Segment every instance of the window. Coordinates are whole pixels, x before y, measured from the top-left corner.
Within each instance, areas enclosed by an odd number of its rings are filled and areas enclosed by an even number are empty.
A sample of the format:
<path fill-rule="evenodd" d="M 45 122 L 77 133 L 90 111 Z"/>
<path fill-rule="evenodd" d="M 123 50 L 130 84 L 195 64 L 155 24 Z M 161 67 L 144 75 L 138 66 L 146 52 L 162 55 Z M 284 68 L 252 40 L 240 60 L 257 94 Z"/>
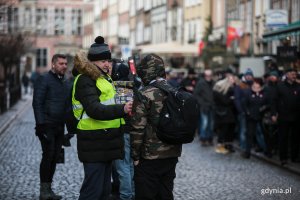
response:
<path fill-rule="evenodd" d="M 38 8 L 36 11 L 36 33 L 40 35 L 46 35 L 47 31 L 47 9 L 45 8 Z"/>
<path fill-rule="evenodd" d="M 144 7 L 145 12 L 146 11 L 151 10 L 151 0 L 145 0 Z"/>
<path fill-rule="evenodd" d="M 109 33 L 109 36 L 112 36 L 117 35 L 118 29 L 118 15 L 112 15 L 114 16 L 110 16 L 109 21 L 109 31 L 108 29 Z"/>
<path fill-rule="evenodd" d="M 108 0 L 102 0 L 102 9 L 106 9 L 108 4 L 108 1 L 107 3 Z"/>
<path fill-rule="evenodd" d="M 11 33 L 18 31 L 18 8 L 10 7 L 8 7 L 8 32 Z"/>
<path fill-rule="evenodd" d="M 25 8 L 24 19 L 24 26 L 26 27 L 30 27 L 32 24 L 32 17 L 31 8 L 27 7 Z"/>
<path fill-rule="evenodd" d="M 130 0 L 130 16 L 134 16 L 136 12 L 135 13 L 136 9 L 135 11 L 136 8 L 135 7 L 135 0 Z"/>
<path fill-rule="evenodd" d="M 55 9 L 55 35 L 63 35 L 64 33 L 64 28 L 65 20 L 64 13 L 64 9 Z"/>
<path fill-rule="evenodd" d="M 72 35 L 81 35 L 82 31 L 82 11 L 79 9 L 72 9 Z"/>
<path fill-rule="evenodd" d="M 143 27 L 144 29 L 143 21 L 139 21 L 137 24 L 136 35 L 136 43 L 138 44 L 143 42 Z"/>
<path fill-rule="evenodd" d="M 37 49 L 36 56 L 36 61 L 37 67 L 47 67 L 47 49 L 43 48 L 45 49 Z"/>
<path fill-rule="evenodd" d="M 144 41 L 146 42 L 150 42 L 151 38 L 151 29 L 148 25 L 148 27 L 145 27 L 144 32 Z"/>
<path fill-rule="evenodd" d="M 299 13 L 300 7 L 300 2 L 297 0 L 292 0 L 292 11 L 291 18 L 291 22 L 295 22 L 299 20 L 300 18 L 300 11 Z"/>
<path fill-rule="evenodd" d="M 273 0 L 272 3 L 273 3 L 272 6 L 273 9 L 280 9 L 280 0 Z"/>

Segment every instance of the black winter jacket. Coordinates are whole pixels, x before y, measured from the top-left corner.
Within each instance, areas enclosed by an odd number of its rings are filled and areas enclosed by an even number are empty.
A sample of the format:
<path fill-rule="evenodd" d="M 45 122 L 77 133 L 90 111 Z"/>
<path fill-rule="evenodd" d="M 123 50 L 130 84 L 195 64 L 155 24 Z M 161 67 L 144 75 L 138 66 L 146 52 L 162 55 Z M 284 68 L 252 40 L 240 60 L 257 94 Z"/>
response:
<path fill-rule="evenodd" d="M 264 111 L 266 110 L 269 105 L 269 99 L 266 94 L 266 92 L 265 90 L 259 91 L 261 92 L 256 93 L 250 89 L 245 93 L 244 103 L 243 101 L 244 110 L 246 111 L 247 120 L 248 119 L 255 120 L 257 121 L 262 119 Z"/>
<path fill-rule="evenodd" d="M 197 83 L 195 88 L 194 91 L 194 95 L 196 98 L 200 106 L 201 112 L 205 112 L 208 111 L 213 108 L 214 104 L 213 91 L 213 87 L 214 83 L 212 81 L 211 83 L 207 82 L 204 78 L 201 78 Z"/>
<path fill-rule="evenodd" d="M 235 118 L 234 96 L 234 93 L 233 88 L 230 88 L 226 94 L 221 93 L 216 91 L 213 91 L 213 95 L 215 104 L 215 110 L 214 108 L 215 116 L 215 121 L 216 125 L 220 124 L 229 123 L 235 123 L 236 119 Z"/>
<path fill-rule="evenodd" d="M 300 116 L 299 117 L 300 107 L 300 85 L 297 83 L 291 84 L 286 81 L 285 81 L 283 82 L 278 83 L 276 92 L 274 96 L 274 100 L 272 104 L 272 113 L 274 116 L 277 112 L 278 114 L 278 120 L 281 121 L 294 121 L 299 120 Z"/>
<path fill-rule="evenodd" d="M 54 72 L 50 71 L 43 75 L 38 78 L 34 87 L 33 101 L 32 105 L 34 110 L 34 117 L 35 115 L 36 124 L 64 124 L 66 111 L 66 106 L 68 98 L 68 94 L 70 94 L 71 88 L 71 84 L 67 80 L 63 78 L 59 78 Z"/>
<path fill-rule="evenodd" d="M 86 55 L 80 53 L 75 56 L 75 67 L 82 75 L 78 78 L 75 90 L 75 97 L 83 106 L 84 110 L 89 117 L 98 120 L 109 120 L 125 117 L 124 108 L 124 104 L 116 105 L 103 105 L 99 100 L 99 96 L 102 94 L 96 85 L 96 79 L 100 76 L 105 76 L 92 64 L 86 59 Z M 102 162 L 111 161 L 117 159 L 122 159 L 124 156 L 124 148 L 123 133 L 120 128 L 113 128 L 115 129 L 101 130 L 77 130 L 77 137 L 78 141 L 77 144 L 79 161 L 91 163 L 94 162 Z"/>

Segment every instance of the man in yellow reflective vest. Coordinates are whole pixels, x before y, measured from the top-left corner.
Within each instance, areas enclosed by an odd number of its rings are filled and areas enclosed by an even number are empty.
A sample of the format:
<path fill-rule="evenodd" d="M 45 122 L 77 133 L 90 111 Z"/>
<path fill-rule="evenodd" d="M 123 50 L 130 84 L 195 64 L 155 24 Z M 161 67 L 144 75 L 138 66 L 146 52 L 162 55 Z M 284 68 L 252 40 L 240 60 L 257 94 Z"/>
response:
<path fill-rule="evenodd" d="M 78 74 L 75 78 L 73 89 L 72 102 L 74 114 L 76 118 L 80 119 L 77 128 L 77 147 L 79 160 L 83 162 L 84 172 L 84 180 L 80 192 L 79 200 L 94 200 L 98 199 L 105 200 L 109 198 L 111 187 L 111 164 L 114 159 L 122 159 L 124 155 L 124 148 L 123 133 L 120 129 L 124 122 L 123 117 L 130 113 L 132 108 L 132 101 L 125 104 L 115 104 L 115 97 L 116 91 L 112 80 L 110 77 L 112 67 L 111 60 L 111 53 L 108 46 L 104 41 L 103 37 L 99 36 L 95 39 L 95 43 L 91 45 L 87 55 L 81 52 L 76 55 L 74 61 L 74 67 Z"/>

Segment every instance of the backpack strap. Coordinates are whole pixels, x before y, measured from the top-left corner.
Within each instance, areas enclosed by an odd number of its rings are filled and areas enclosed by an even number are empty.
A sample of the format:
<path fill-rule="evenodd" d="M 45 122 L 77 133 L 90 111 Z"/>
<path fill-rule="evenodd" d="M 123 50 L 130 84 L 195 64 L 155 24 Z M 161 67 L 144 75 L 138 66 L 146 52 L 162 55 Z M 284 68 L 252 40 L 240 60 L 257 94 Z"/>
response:
<path fill-rule="evenodd" d="M 160 81 L 158 82 L 156 81 L 150 84 L 150 85 L 159 89 L 167 93 L 168 94 L 172 92 L 176 92 L 177 90 L 177 89 L 169 84 L 165 81 Z"/>

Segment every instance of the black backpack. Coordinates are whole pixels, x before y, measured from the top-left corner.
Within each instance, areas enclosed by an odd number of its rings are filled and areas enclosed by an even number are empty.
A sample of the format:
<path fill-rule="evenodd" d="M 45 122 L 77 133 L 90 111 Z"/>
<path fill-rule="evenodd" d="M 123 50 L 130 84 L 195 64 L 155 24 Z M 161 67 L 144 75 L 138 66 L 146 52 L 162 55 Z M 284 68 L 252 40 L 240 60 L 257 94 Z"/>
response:
<path fill-rule="evenodd" d="M 162 90 L 167 94 L 167 98 L 163 101 L 163 107 L 161 111 L 159 121 L 157 127 L 156 133 L 158 138 L 163 142 L 169 144 L 180 144 L 189 143 L 193 141 L 196 129 L 198 125 L 200 114 L 200 108 L 195 97 L 192 94 L 185 91 L 181 88 L 175 88 L 165 82 L 155 82 L 149 85 L 151 85 Z"/>

